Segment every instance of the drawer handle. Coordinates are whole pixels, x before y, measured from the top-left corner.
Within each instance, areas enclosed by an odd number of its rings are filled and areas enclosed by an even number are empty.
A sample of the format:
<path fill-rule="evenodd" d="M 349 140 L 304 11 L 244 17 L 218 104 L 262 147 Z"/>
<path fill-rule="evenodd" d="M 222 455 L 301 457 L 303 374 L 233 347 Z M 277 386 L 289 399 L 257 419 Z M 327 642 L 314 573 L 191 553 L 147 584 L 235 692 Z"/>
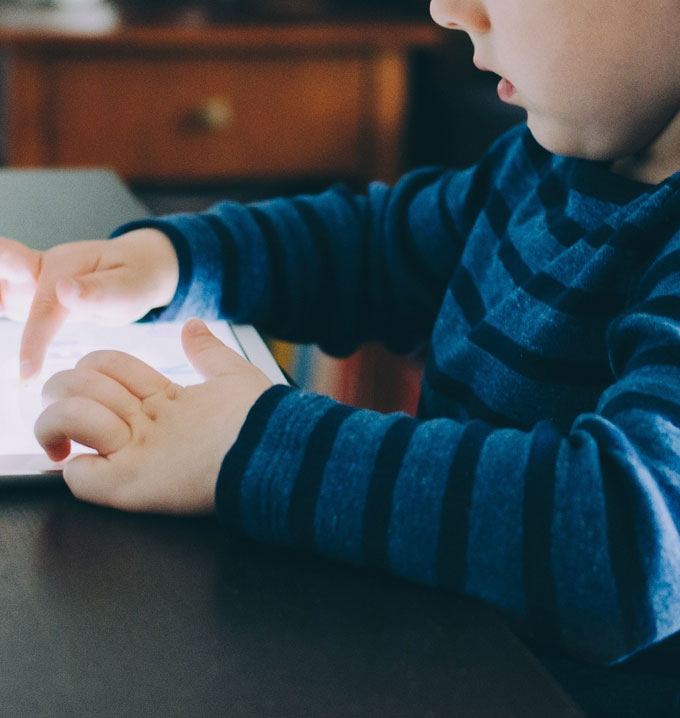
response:
<path fill-rule="evenodd" d="M 223 131 L 232 126 L 235 120 L 235 114 L 233 106 L 227 99 L 219 97 L 214 97 L 209 99 L 199 108 L 193 114 L 193 118 L 194 122 L 190 123 L 198 130 L 212 132 Z"/>

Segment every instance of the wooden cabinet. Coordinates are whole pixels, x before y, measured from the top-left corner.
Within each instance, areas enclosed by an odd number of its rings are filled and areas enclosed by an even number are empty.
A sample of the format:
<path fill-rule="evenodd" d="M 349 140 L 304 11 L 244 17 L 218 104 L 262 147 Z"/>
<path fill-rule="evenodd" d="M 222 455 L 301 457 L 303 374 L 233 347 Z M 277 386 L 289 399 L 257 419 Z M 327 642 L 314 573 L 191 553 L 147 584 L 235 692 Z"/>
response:
<path fill-rule="evenodd" d="M 250 59 L 137 59 L 123 58 L 60 60 L 51 67 L 53 139 L 49 162 L 62 165 L 94 164 L 113 165 L 126 177 L 163 179 L 168 178 L 204 179 L 222 176 L 275 176 L 325 172 L 332 174 L 349 174 L 361 166 L 362 115 L 361 98 L 361 64 L 356 58 L 324 58 L 322 62 L 308 57 L 288 61 L 278 58 Z"/>
<path fill-rule="evenodd" d="M 409 54 L 414 48 L 437 44 L 441 34 L 428 22 L 357 22 L 301 24 L 153 23 L 138 25 L 114 22 L 104 30 L 91 31 L 21 22 L 21 13 L 14 12 L 11 23 L 0 11 L 0 46 L 6 54 L 7 160 L 11 166 L 109 166 L 127 180 L 177 181 L 336 176 L 391 180 L 399 173 L 409 94 Z"/>

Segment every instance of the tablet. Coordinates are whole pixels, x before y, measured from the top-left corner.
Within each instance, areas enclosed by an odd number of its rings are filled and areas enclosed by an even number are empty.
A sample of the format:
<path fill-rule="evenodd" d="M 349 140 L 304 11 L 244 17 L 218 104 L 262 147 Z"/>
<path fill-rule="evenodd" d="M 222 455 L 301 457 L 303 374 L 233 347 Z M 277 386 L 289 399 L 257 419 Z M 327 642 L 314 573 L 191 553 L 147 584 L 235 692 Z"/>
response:
<path fill-rule="evenodd" d="M 73 367 L 80 357 L 95 349 L 117 349 L 135 355 L 182 386 L 199 380 L 183 354 L 180 341 L 181 324 L 142 323 L 116 328 L 65 324 L 51 348 L 41 377 L 28 383 L 19 382 L 18 353 L 22 325 L 0 319 L 0 482 L 22 482 L 28 479 L 52 480 L 61 476 L 61 465 L 50 462 L 33 436 L 33 426 L 42 409 L 40 397 L 42 383 L 56 371 Z M 34 248 L 44 250 L 60 242 L 108 236 L 112 229 L 128 221 L 149 216 L 149 212 L 112 171 L 100 169 L 0 169 L 0 235 L 16 239 Z M 275 383 L 287 383 L 266 345 L 253 327 L 217 322 L 208 325 L 222 340 L 257 366 Z"/>
<path fill-rule="evenodd" d="M 33 426 L 42 409 L 41 390 L 45 381 L 56 372 L 73 367 L 82 356 L 97 349 L 114 349 L 134 355 L 182 386 L 198 383 L 203 380 L 188 363 L 181 346 L 181 322 L 138 323 L 120 327 L 104 327 L 87 324 L 68 323 L 64 325 L 48 350 L 44 368 L 39 377 L 26 381 L 19 380 L 19 346 L 23 325 L 0 318 L 0 483 L 13 483 L 30 480 L 61 480 L 62 464 L 50 461 L 34 437 Z M 253 327 L 219 321 L 207 323 L 209 327 L 222 341 L 261 369 L 273 383 L 288 383 L 265 343 Z M 71 455 L 90 450 L 73 442 Z"/>

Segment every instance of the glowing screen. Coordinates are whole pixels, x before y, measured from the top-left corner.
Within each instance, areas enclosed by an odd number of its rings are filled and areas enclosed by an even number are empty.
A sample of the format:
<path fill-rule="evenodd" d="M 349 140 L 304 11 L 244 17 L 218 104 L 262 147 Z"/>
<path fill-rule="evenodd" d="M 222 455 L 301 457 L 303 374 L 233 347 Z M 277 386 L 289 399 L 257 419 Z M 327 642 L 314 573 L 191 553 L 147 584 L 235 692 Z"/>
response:
<path fill-rule="evenodd" d="M 33 434 L 33 426 L 42 409 L 41 388 L 45 381 L 56 372 L 72 368 L 81 357 L 92 351 L 100 349 L 113 349 L 132 354 L 153 367 L 175 382 L 184 386 L 201 382 L 201 378 L 190 365 L 183 352 L 180 340 L 182 323 L 144 323 L 118 327 L 104 327 L 82 324 L 65 324 L 49 349 L 44 368 L 40 376 L 24 383 L 19 378 L 19 346 L 23 325 L 0 318 L 0 454 L 44 454 Z M 243 351 L 227 322 L 212 322 L 207 325 L 222 341 L 243 356 Z M 74 451 L 82 451 L 83 447 L 74 444 Z"/>

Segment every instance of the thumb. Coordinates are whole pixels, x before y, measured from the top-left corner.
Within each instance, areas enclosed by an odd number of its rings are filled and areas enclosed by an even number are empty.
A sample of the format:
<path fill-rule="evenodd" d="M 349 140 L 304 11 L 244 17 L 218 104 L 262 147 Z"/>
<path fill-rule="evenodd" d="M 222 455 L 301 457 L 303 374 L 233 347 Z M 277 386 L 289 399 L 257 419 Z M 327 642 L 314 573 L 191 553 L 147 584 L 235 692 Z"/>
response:
<path fill-rule="evenodd" d="M 244 361 L 236 352 L 229 348 L 214 335 L 210 331 L 203 321 L 194 317 L 187 321 L 183 327 L 181 340 L 184 351 L 192 366 L 206 379 L 229 373 L 229 368 L 235 361 Z"/>

